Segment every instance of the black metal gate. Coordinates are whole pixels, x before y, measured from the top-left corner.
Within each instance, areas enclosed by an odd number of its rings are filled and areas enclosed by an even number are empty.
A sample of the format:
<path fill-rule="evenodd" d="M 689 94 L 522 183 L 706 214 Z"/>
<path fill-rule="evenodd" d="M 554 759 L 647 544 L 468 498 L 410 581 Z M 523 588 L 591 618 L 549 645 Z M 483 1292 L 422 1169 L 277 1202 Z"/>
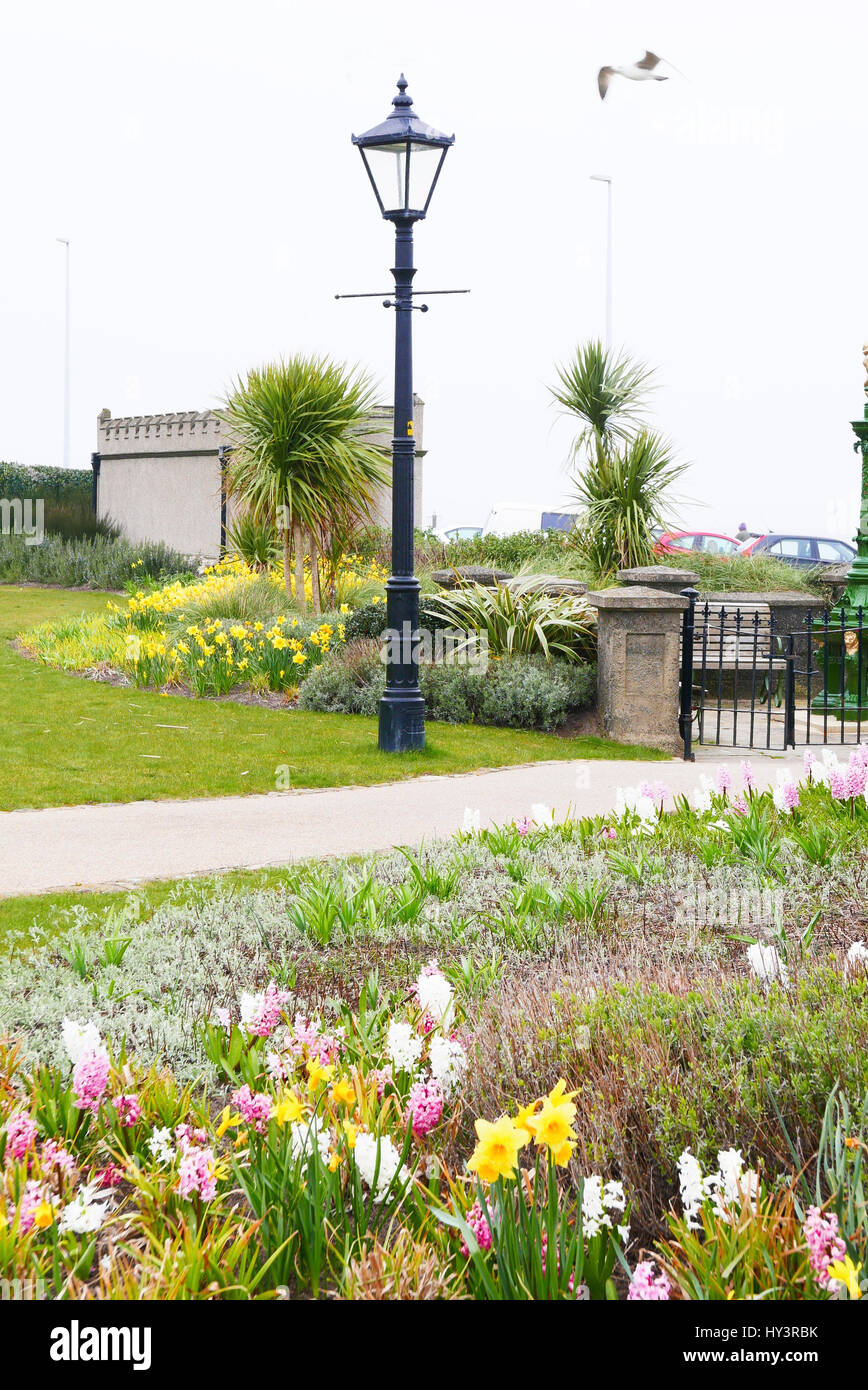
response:
<path fill-rule="evenodd" d="M 685 759 L 692 758 L 692 744 L 787 750 L 803 743 L 860 743 L 863 723 L 868 723 L 868 657 L 862 608 L 839 607 L 808 610 L 795 625 L 796 631 L 779 632 L 774 613 L 764 601 L 727 604 L 724 598 L 700 602 L 696 589 L 682 591 L 688 602 L 682 625 L 680 727 Z"/>

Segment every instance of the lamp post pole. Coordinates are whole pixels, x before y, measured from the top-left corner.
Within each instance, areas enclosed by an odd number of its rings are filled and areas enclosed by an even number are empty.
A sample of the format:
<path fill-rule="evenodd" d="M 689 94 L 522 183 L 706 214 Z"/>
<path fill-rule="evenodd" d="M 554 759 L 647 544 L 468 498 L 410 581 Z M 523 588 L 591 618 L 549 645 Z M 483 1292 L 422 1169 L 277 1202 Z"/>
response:
<path fill-rule="evenodd" d="M 383 122 L 352 139 L 359 150 L 382 216 L 395 224 L 394 298 L 383 302 L 395 311 L 395 367 L 392 454 L 392 572 L 387 582 L 386 687 L 379 709 L 379 749 L 388 752 L 405 752 L 425 747 L 424 702 L 419 686 L 419 584 L 414 574 L 414 486 L 415 454 L 412 363 L 413 263 L 413 227 L 425 216 L 447 152 L 455 138 L 433 129 L 416 114 L 403 73 L 398 81 L 391 112 Z"/>
<path fill-rule="evenodd" d="M 395 263 L 392 270 L 395 286 L 395 367 L 392 454 L 392 573 L 386 584 L 387 602 L 388 654 L 386 689 L 379 709 L 379 746 L 382 751 L 399 752 L 425 747 L 424 704 L 418 681 L 419 583 L 414 574 L 414 498 L 415 446 L 413 413 L 412 336 L 412 284 L 415 273 L 413 247 L 413 218 L 395 218 Z"/>

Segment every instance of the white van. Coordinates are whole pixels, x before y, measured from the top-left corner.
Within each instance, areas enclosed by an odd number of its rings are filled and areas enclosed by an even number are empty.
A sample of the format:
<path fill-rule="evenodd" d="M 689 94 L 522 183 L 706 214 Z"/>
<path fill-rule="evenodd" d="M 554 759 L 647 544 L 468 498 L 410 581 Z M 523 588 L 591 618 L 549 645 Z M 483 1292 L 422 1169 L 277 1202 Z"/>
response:
<path fill-rule="evenodd" d="M 511 535 L 522 531 L 553 530 L 570 531 L 576 520 L 576 514 L 531 503 L 498 502 L 494 504 L 483 527 L 483 534 L 502 536 Z"/>

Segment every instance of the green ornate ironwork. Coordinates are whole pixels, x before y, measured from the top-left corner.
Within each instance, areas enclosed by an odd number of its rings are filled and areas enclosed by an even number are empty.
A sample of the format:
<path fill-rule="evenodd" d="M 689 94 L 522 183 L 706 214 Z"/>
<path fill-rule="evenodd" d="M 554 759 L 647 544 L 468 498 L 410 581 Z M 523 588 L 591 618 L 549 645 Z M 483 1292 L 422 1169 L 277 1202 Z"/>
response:
<path fill-rule="evenodd" d="M 857 554 L 848 572 L 846 588 L 839 603 L 831 613 L 813 623 L 814 635 L 819 644 L 818 658 L 824 672 L 824 689 L 812 702 L 812 708 L 844 721 L 865 719 L 868 714 L 868 643 L 863 635 L 868 619 L 868 402 L 861 418 L 851 422 L 856 438 L 853 448 L 862 457 L 860 515 L 859 526 L 856 538 Z M 865 394 L 868 398 L 868 344 L 863 349 L 866 372 Z"/>

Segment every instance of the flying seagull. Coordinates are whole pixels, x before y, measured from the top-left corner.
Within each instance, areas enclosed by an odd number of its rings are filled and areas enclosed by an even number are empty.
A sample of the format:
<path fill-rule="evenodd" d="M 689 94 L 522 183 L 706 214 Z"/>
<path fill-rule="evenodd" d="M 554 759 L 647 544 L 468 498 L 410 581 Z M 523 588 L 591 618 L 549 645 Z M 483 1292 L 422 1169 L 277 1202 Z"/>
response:
<path fill-rule="evenodd" d="M 655 71 L 659 63 L 664 60 L 650 51 L 646 51 L 643 58 L 634 64 L 622 66 L 604 66 L 599 70 L 598 79 L 598 87 L 601 99 L 604 99 L 612 76 L 619 75 L 634 81 L 668 81 L 668 77 Z"/>

